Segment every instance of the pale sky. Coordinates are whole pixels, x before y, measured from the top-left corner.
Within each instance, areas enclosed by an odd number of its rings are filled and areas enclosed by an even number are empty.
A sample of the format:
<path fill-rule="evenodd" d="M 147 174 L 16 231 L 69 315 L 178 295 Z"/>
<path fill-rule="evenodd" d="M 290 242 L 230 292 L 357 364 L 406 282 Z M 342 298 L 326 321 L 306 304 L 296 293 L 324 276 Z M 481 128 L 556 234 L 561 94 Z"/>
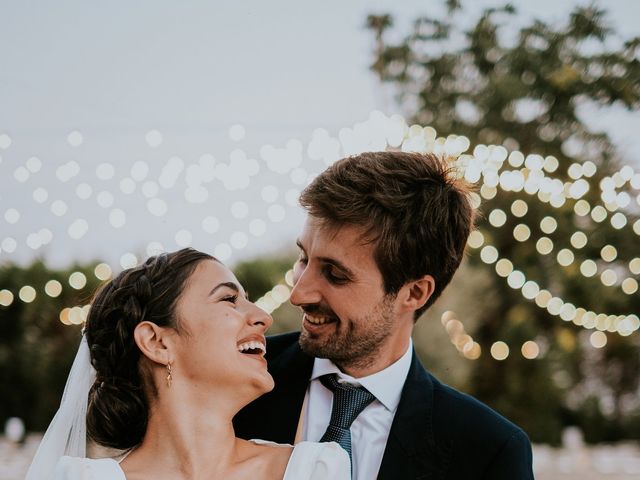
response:
<path fill-rule="evenodd" d="M 175 237 L 191 238 L 195 247 L 210 251 L 223 242 L 232 246 L 228 262 L 291 246 L 304 218 L 290 200 L 300 186 L 290 172 L 280 173 L 268 169 L 259 151 L 267 143 L 283 149 L 290 139 L 300 139 L 304 150 L 314 130 L 322 127 L 335 137 L 340 129 L 364 121 L 375 108 L 388 115 L 399 112 L 368 68 L 372 58 L 373 37 L 364 27 L 367 13 L 394 13 L 398 34 L 404 34 L 417 15 L 443 11 L 442 2 L 430 0 L 329 1 L 170 1 L 166 0 L 106 1 L 0 1 L 0 262 L 25 262 L 39 255 L 55 266 L 66 266 L 74 260 L 102 259 L 116 265 L 124 252 L 142 253 L 150 241 L 159 241 L 169 250 L 179 248 Z M 229 192 L 217 181 L 208 184 L 209 198 L 203 203 L 190 203 L 184 199 L 186 169 L 174 188 L 159 187 L 161 170 L 172 157 L 179 157 L 185 167 L 213 156 L 217 164 L 229 162 L 233 151 L 236 159 L 255 159 L 259 169 L 246 188 Z M 639 120 L 637 115 L 615 109 L 608 112 L 585 111 L 591 125 L 608 131 L 632 163 L 640 159 Z M 640 1 L 610 0 L 599 3 L 609 9 L 612 26 L 625 38 L 639 35 Z M 552 22 L 565 18 L 571 7 L 588 1 L 513 1 L 522 13 L 521 22 L 533 16 Z M 167 205 L 167 214 L 156 216 L 149 214 L 149 200 L 158 197 Z M 305 158 L 298 168 L 310 175 L 324 169 L 324 164 Z M 144 137 L 152 130 L 161 132 L 162 144 L 151 147 Z M 244 138 L 232 140 L 228 129 L 237 123 L 245 127 Z M 78 228 L 78 221 L 87 222 L 80 239 L 69 238 L 69 229 Z M 79 170 L 67 180 L 61 166 L 74 161 Z M 466 0 L 475 10 L 502 2 Z M 135 177 L 133 193 L 121 186 L 122 179 Z M 82 144 L 73 146 L 76 137 L 67 138 L 73 130 L 81 133 Z M 37 233 L 50 237 L 47 245 L 38 246 Z M 124 225 L 118 211 L 125 212 Z"/>

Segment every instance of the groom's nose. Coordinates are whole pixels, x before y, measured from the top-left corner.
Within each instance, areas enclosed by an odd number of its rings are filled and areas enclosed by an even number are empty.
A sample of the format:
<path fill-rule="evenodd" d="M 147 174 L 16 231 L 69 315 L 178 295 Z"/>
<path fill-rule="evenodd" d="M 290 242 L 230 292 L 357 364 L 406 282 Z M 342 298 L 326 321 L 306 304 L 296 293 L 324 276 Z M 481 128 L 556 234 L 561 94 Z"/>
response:
<path fill-rule="evenodd" d="M 290 302 L 294 305 L 299 306 L 311 304 L 318 304 L 322 301 L 322 296 L 319 290 L 319 280 L 311 268 L 307 267 L 303 269 L 295 269 L 294 280 L 294 284 L 290 296 Z"/>

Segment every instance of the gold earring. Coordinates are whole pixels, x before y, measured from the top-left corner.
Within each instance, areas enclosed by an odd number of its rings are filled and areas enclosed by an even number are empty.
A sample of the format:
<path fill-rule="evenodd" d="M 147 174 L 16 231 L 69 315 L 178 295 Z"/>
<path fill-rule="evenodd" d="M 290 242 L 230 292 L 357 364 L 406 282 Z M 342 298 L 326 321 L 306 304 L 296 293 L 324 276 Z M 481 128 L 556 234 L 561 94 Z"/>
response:
<path fill-rule="evenodd" d="M 172 375 L 171 362 L 169 362 L 166 367 L 167 371 L 166 382 L 168 387 L 170 388 L 172 383 Z"/>

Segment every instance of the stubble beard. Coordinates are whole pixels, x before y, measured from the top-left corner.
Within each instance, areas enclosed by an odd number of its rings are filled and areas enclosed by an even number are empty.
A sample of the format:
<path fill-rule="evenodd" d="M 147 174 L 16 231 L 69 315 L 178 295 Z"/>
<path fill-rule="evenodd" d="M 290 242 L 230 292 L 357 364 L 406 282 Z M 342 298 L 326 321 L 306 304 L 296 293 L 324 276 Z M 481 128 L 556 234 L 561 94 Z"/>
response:
<path fill-rule="evenodd" d="M 386 295 L 369 313 L 347 322 L 347 330 L 340 330 L 340 322 L 336 326 L 336 330 L 330 334 L 319 337 L 314 337 L 303 328 L 299 340 L 301 348 L 305 353 L 314 357 L 329 359 L 343 370 L 348 369 L 362 369 L 368 367 L 375 361 L 382 346 L 393 329 L 395 321 L 392 303 L 394 296 Z"/>

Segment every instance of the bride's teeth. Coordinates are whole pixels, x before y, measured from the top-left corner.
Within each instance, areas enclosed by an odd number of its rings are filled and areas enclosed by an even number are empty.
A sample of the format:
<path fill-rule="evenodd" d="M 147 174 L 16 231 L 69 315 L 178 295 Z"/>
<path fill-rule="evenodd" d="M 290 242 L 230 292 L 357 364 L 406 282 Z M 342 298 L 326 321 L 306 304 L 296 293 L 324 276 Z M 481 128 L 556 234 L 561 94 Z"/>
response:
<path fill-rule="evenodd" d="M 243 352 L 249 350 L 259 350 L 263 353 L 266 353 L 266 349 L 265 345 L 260 342 L 256 341 L 251 341 L 239 345 L 238 350 L 239 352 Z"/>

